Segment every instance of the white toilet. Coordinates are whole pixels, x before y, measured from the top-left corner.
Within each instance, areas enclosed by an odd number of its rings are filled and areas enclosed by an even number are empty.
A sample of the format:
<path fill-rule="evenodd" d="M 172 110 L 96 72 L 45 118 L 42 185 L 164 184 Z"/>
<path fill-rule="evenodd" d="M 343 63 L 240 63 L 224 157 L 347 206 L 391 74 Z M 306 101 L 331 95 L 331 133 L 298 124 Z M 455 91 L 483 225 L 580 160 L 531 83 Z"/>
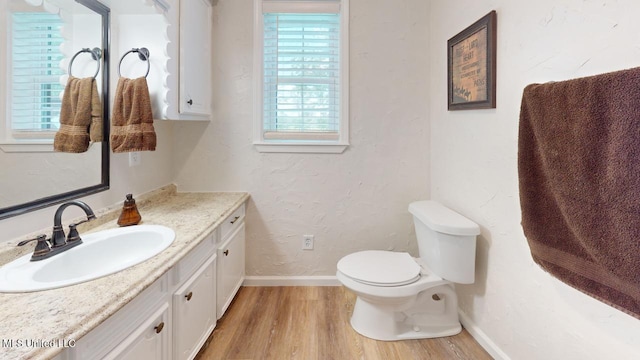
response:
<path fill-rule="evenodd" d="M 372 250 L 353 253 L 342 258 L 337 265 L 337 278 L 346 287 L 358 295 L 351 320 L 351 325 L 359 333 L 372 339 L 388 341 L 439 337 L 455 335 L 461 331 L 457 309 L 457 297 L 452 283 L 470 284 L 474 282 L 476 237 L 480 232 L 479 226 L 470 220 L 434 201 L 419 201 L 409 204 L 409 211 L 413 216 L 420 258 L 412 258 L 408 253 Z"/>

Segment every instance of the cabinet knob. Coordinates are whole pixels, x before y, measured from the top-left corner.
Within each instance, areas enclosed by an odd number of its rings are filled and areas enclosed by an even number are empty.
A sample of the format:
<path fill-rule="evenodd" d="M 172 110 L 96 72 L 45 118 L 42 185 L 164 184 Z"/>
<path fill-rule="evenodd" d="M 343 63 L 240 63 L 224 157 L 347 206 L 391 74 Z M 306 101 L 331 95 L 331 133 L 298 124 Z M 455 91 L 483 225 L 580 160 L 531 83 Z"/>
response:
<path fill-rule="evenodd" d="M 185 296 L 186 300 L 189 301 L 190 301 L 193 295 L 193 294 L 194 293 L 190 292 L 186 295 Z"/>
<path fill-rule="evenodd" d="M 232 224 L 233 224 L 241 217 L 239 216 L 235 216 L 233 220 L 229 222 Z"/>
<path fill-rule="evenodd" d="M 193 100 L 191 99 L 190 98 L 187 102 L 188 105 L 193 105 Z"/>
<path fill-rule="evenodd" d="M 156 326 L 154 328 L 156 333 L 160 333 L 163 329 L 165 324 L 163 323 L 165 322 L 162 322 L 160 323 Z"/>
<path fill-rule="evenodd" d="M 226 256 L 228 256 L 229 252 L 228 248 L 227 250 L 226 250 L 222 253 Z"/>

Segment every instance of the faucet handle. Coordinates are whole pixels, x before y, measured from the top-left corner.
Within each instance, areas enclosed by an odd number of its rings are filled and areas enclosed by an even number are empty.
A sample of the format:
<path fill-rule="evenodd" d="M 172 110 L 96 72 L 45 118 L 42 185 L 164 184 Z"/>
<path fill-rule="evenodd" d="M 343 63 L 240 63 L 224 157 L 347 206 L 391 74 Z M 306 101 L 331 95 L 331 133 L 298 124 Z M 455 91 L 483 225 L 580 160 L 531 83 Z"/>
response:
<path fill-rule="evenodd" d="M 32 241 L 37 241 L 36 247 L 32 256 L 32 259 L 41 257 L 46 255 L 50 252 L 50 248 L 47 240 L 46 235 L 42 234 L 35 238 L 27 240 L 22 241 L 17 244 L 17 246 L 23 246 L 28 243 Z"/>
<path fill-rule="evenodd" d="M 78 232 L 76 228 L 77 226 L 78 225 L 84 222 L 89 221 L 87 220 L 77 223 L 73 223 L 69 225 L 69 232 L 67 236 L 67 243 L 71 243 L 72 242 L 81 240 L 81 239 Z"/>
<path fill-rule="evenodd" d="M 17 246 L 23 246 L 32 241 L 38 241 L 38 242 L 42 241 L 46 241 L 46 235 L 42 234 L 41 234 L 36 237 L 31 239 L 25 240 L 22 241 L 17 244 Z"/>

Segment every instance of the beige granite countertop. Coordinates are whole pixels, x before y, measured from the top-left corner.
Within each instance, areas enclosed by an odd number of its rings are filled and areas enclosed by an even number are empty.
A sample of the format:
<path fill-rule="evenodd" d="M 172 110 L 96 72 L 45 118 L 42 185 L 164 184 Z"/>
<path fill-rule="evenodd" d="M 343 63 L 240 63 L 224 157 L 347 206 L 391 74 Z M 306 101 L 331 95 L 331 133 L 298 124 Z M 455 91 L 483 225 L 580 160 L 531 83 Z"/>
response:
<path fill-rule="evenodd" d="M 172 184 L 137 200 L 138 208 L 142 216 L 142 224 L 152 224 L 165 225 L 175 230 L 176 238 L 170 247 L 145 262 L 111 275 L 84 283 L 52 290 L 18 294 L 0 293 L 0 359 L 50 359 L 62 351 L 62 345 L 79 339 L 121 308 L 164 274 L 217 227 L 230 214 L 249 198 L 248 193 L 178 193 Z M 81 225 L 80 234 L 117 227 L 116 220 L 120 211 L 119 206 L 96 211 L 97 220 Z M 33 246 L 16 249 L 15 245 L 21 238 L 0 245 L 0 264 L 5 264 L 21 255 L 32 251 Z"/>

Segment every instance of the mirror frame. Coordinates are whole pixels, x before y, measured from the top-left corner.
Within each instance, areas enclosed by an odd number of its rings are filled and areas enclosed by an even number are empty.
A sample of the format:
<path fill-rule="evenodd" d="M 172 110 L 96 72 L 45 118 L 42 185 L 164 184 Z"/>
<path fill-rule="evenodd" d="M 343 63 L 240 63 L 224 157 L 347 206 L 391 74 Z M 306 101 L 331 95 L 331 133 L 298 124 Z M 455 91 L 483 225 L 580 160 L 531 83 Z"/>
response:
<path fill-rule="evenodd" d="M 110 185 L 110 158 L 109 135 L 110 124 L 109 119 L 109 81 L 110 19 L 110 10 L 108 7 L 96 0 L 74 0 L 79 3 L 94 11 L 101 16 L 102 24 L 102 91 L 103 140 L 100 144 L 101 148 L 101 181 L 99 184 L 41 198 L 31 201 L 3 208 L 0 208 L 0 219 L 21 215 L 36 210 L 77 198 L 108 190 Z"/>

